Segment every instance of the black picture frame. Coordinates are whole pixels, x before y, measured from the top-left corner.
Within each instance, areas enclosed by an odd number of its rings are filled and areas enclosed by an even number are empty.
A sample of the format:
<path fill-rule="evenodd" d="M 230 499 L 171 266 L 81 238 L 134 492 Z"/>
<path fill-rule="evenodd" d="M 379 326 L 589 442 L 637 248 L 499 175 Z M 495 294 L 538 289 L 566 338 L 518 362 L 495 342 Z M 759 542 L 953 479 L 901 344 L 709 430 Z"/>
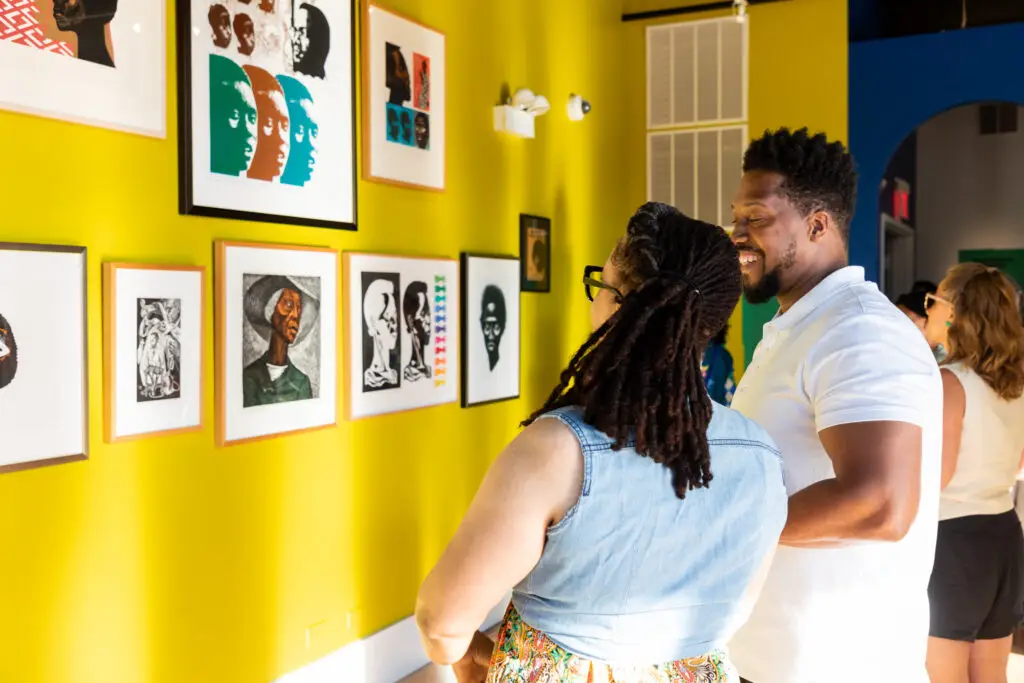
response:
<path fill-rule="evenodd" d="M 552 236 L 550 219 L 544 217 L 528 214 L 520 214 L 519 222 L 520 240 L 520 271 L 521 291 L 535 293 L 551 293 L 551 244 Z M 543 229 L 546 233 L 544 256 L 546 268 L 545 276 L 543 280 L 530 279 L 530 275 L 536 274 L 530 270 L 530 261 L 533 256 L 529 231 L 532 229 Z"/>
<path fill-rule="evenodd" d="M 470 259 L 476 258 L 497 260 L 520 261 L 517 257 L 508 255 L 471 252 L 461 252 L 460 258 L 460 348 L 462 355 L 460 373 L 460 404 L 463 409 L 485 406 L 520 399 L 522 392 L 522 325 L 521 304 L 518 308 L 516 332 L 518 336 L 517 349 L 518 353 L 517 360 L 518 369 L 517 378 L 517 386 L 515 394 L 487 400 L 473 402 L 469 401 L 470 353 L 470 326 L 473 322 L 469 313 L 469 303 L 470 299 L 468 269 Z M 518 295 L 522 291 L 521 286 L 516 291 Z"/>
<path fill-rule="evenodd" d="M 194 199 L 192 103 L 192 0 L 176 0 L 176 36 L 178 91 L 178 114 L 179 214 L 203 217 L 229 219 L 353 231 L 357 231 L 359 170 L 358 165 L 358 122 L 357 91 L 359 86 L 357 62 L 358 22 L 359 16 L 354 2 L 350 4 L 350 32 L 349 39 L 350 59 L 352 167 L 351 179 L 352 221 L 346 222 L 198 205 Z"/>

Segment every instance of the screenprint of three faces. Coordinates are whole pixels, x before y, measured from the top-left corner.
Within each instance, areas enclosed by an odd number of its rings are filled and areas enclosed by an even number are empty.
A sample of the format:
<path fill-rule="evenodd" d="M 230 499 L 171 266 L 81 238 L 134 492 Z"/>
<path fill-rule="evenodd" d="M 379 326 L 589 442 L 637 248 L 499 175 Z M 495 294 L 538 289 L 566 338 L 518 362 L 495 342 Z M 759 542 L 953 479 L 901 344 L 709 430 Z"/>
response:
<path fill-rule="evenodd" d="M 275 16 L 278 9 L 274 0 L 260 0 L 254 11 L 238 11 L 233 18 L 226 6 L 218 3 L 211 5 L 208 15 L 212 45 L 222 52 L 209 54 L 210 84 L 210 172 L 300 187 L 312 181 L 317 163 L 320 122 L 314 99 L 304 80 L 312 79 L 329 80 L 325 68 L 330 49 L 330 28 L 327 18 L 319 8 L 307 3 L 298 4 L 285 36 L 278 35 L 273 28 L 280 25 L 261 16 Z M 247 61 L 255 53 L 273 58 L 285 57 L 292 73 L 275 74 Z"/>

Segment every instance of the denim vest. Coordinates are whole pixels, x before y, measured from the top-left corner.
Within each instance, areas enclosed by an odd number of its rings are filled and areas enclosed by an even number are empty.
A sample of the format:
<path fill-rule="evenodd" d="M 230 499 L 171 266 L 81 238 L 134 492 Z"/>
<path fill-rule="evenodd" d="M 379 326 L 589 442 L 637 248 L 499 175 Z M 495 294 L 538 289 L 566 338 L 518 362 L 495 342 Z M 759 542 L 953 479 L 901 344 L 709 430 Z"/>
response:
<path fill-rule="evenodd" d="M 709 488 L 690 490 L 683 501 L 674 496 L 669 469 L 627 448 L 613 452 L 612 440 L 583 421 L 581 408 L 559 409 L 543 417 L 559 420 L 571 428 L 580 442 L 585 465 L 580 499 L 562 520 L 550 528 L 540 562 L 513 591 L 513 604 L 524 621 L 570 652 L 598 662 L 645 665 L 666 663 L 723 649 L 750 612 L 747 588 L 778 541 L 787 516 L 787 499 L 780 456 L 769 436 L 759 426 L 732 410 L 716 404 L 708 431 L 713 479 Z"/>

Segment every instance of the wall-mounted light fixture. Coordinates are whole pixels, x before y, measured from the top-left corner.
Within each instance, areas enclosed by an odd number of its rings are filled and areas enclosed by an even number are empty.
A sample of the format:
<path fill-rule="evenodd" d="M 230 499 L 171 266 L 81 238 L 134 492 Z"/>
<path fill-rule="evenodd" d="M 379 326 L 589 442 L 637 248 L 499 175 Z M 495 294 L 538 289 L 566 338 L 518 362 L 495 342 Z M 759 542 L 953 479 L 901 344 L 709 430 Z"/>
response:
<path fill-rule="evenodd" d="M 745 22 L 747 14 L 748 0 L 733 0 L 733 11 L 737 22 L 741 24 Z"/>
<path fill-rule="evenodd" d="M 494 108 L 494 126 L 496 131 L 503 132 L 519 137 L 531 139 L 535 137 L 535 117 L 545 115 L 550 109 L 550 102 L 542 95 L 536 95 L 531 90 L 523 88 L 517 91 L 507 103 Z"/>

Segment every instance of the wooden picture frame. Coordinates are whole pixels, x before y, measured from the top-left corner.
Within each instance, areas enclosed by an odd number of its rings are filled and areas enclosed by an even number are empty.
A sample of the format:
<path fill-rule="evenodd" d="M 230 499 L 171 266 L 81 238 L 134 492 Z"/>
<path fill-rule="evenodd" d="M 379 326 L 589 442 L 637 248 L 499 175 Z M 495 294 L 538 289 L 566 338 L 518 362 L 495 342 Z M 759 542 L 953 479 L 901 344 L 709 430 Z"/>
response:
<path fill-rule="evenodd" d="M 362 176 L 364 180 L 410 189 L 444 192 L 447 186 L 446 125 L 447 54 L 446 36 L 443 32 L 370 0 L 363 2 L 361 48 L 362 82 Z M 408 89 L 408 96 L 388 86 L 387 60 L 395 54 L 405 65 L 405 84 L 400 90 Z M 421 85 L 424 69 L 427 74 L 425 90 Z M 386 35 L 376 35 L 377 25 Z M 420 99 L 426 89 L 425 100 Z"/>
<path fill-rule="evenodd" d="M 103 264 L 104 354 L 104 435 L 107 442 L 112 443 L 201 431 L 205 422 L 207 302 L 207 269 L 202 266 L 109 262 Z M 132 363 L 134 381 L 138 406 L 132 407 L 129 400 L 119 400 L 119 389 L 127 390 L 127 379 L 120 370 L 126 370 L 128 364 L 119 355 L 119 323 L 127 322 L 119 314 L 119 276 L 122 272 L 128 279 L 132 273 L 151 274 L 155 280 L 141 292 L 151 296 L 136 299 L 135 306 L 148 310 L 147 318 L 157 322 L 162 318 L 164 327 L 155 334 L 166 345 L 161 370 L 169 388 L 163 389 L 153 381 L 148 388 L 140 388 L 140 359 Z M 143 335 L 142 327 L 154 327 L 138 321 L 141 311 L 133 307 L 133 356 L 144 354 L 137 346 L 149 342 L 153 332 Z M 130 411 L 138 422 L 164 423 L 153 428 L 119 429 L 119 417 Z M 162 297 L 153 296 L 157 292 L 176 295 L 176 317 L 166 309 L 175 307 Z M 168 350 L 164 339 L 173 339 Z M 170 335 L 165 326 L 172 326 L 174 334 Z"/>
<path fill-rule="evenodd" d="M 221 447 L 325 429 L 337 425 L 338 374 L 337 368 L 340 253 L 327 247 L 220 240 L 215 243 L 215 274 L 216 444 Z M 268 359 L 264 393 L 271 394 L 270 400 L 250 400 L 246 396 L 252 375 L 246 375 L 257 363 L 247 362 L 245 346 L 254 338 L 252 311 L 245 308 L 254 301 L 256 288 L 268 295 L 283 295 L 284 288 L 295 289 L 292 293 L 302 303 L 291 340 L 286 343 L 286 364 L 272 367 Z M 273 376 L 273 369 L 287 366 L 302 376 L 285 388 L 310 395 L 274 397 L 274 388 L 286 375 Z M 298 367 L 291 356 L 307 338 L 316 351 L 305 350 L 305 358 L 316 357 L 316 367 Z M 302 320 L 309 320 L 311 303 L 315 303 L 314 332 L 302 330 Z M 266 309 L 265 327 L 274 328 L 270 307 Z M 292 259 L 286 266 L 278 266 L 275 259 Z M 319 292 L 312 287 L 311 279 L 318 279 Z M 242 424 L 244 418 L 254 424 Z"/>
<path fill-rule="evenodd" d="M 459 260 L 445 257 L 427 257 L 344 251 L 342 309 L 344 335 L 345 419 L 350 421 L 448 404 L 457 403 L 460 385 L 458 376 L 461 359 L 459 324 L 460 313 Z M 395 327 L 384 369 L 379 375 L 379 382 L 369 378 L 378 362 L 374 341 L 366 338 L 374 333 L 367 326 L 365 308 L 371 300 L 382 305 L 370 318 Z M 429 323 L 428 328 L 412 305 L 416 298 L 413 285 L 426 284 L 420 307 Z M 404 320 L 407 295 L 412 321 Z M 417 345 L 420 349 L 419 363 L 412 361 Z M 389 333 L 382 327 L 377 339 Z M 387 280 L 383 287 L 377 287 L 377 280 Z"/>
<path fill-rule="evenodd" d="M 88 331 L 87 312 L 88 288 L 87 249 L 83 246 L 0 242 L 0 288 L 36 289 L 37 293 L 59 293 L 67 286 L 80 286 L 81 292 L 64 302 L 66 310 L 60 310 L 53 302 L 27 301 L 26 297 L 13 297 L 15 314 L 10 300 L 0 312 L 0 326 L 4 331 L 0 353 L 7 362 L 14 361 L 14 369 L 0 374 L 0 429 L 5 435 L 6 451 L 16 450 L 29 441 L 36 447 L 44 434 L 46 440 L 63 442 L 53 446 L 58 452 L 51 455 L 34 454 L 18 460 L 8 461 L 0 460 L 0 474 L 85 460 L 89 452 L 88 387 Z M 27 417 L 13 409 L 65 412 L 48 425 L 26 424 Z M 34 367 L 56 372 L 56 378 L 41 378 L 28 382 L 20 381 L 35 361 Z M 81 384 L 80 391 L 45 396 L 47 387 L 68 385 L 77 376 Z M 47 309 L 47 315 L 29 325 L 25 319 L 37 309 Z M 59 363 L 74 360 L 81 365 L 77 372 L 67 372 Z M 42 348 L 44 343 L 67 343 L 71 348 L 64 349 Z M 51 264 L 44 263 L 54 256 L 76 257 Z M 61 404 L 66 399 L 74 401 L 76 394 L 79 405 L 70 407 Z M 72 434 L 61 434 L 70 421 Z M 28 438 L 19 438 L 19 429 L 24 429 Z M 81 319 L 78 325 L 73 324 L 74 315 Z M 23 386 L 11 392 L 17 381 Z M 81 343 L 71 332 L 76 329 Z M 5 256 L 11 256 L 12 262 L 7 264 Z M 64 281 L 54 281 L 58 274 Z M 22 394 L 21 389 L 27 386 L 28 391 Z"/>
<path fill-rule="evenodd" d="M 522 322 L 521 307 L 520 259 L 514 256 L 463 252 L 460 257 L 462 366 L 461 371 L 461 408 L 470 408 L 518 399 L 521 395 Z M 494 311 L 496 323 L 500 323 L 500 330 L 484 329 L 484 316 L 483 303 L 477 303 L 478 292 L 486 299 L 485 289 L 497 288 L 500 295 L 500 311 Z M 505 371 L 506 377 L 492 376 L 483 382 L 474 381 L 475 375 L 483 375 L 483 358 L 479 357 L 482 351 L 488 358 L 488 372 Z M 485 268 L 488 275 L 483 282 L 473 270 L 478 266 Z M 515 390 L 509 390 L 508 373 L 515 376 Z M 494 341 L 489 334 L 497 337 L 493 350 L 486 345 Z"/>
<path fill-rule="evenodd" d="M 523 292 L 546 293 L 551 292 L 551 256 L 552 252 L 551 219 L 528 214 L 520 214 L 519 224 L 520 238 L 521 286 Z M 543 243 L 541 251 L 537 252 L 539 243 Z"/>
<path fill-rule="evenodd" d="M 179 166 L 179 214 L 347 230 L 357 230 L 357 128 L 355 47 L 357 18 L 355 3 L 340 3 L 333 0 L 270 0 L 271 13 L 264 12 L 262 2 L 243 4 L 209 0 L 178 0 L 177 7 Z M 251 34 L 253 23 L 275 32 L 276 48 L 268 47 L 272 40 L 253 40 L 242 54 L 241 39 L 232 35 L 230 13 L 233 9 L 235 19 L 245 15 Z M 264 111 L 287 123 L 287 135 L 258 133 L 255 116 Z M 212 123 L 238 113 L 239 109 L 251 111 L 253 126 L 247 137 L 245 121 L 213 130 Z M 320 44 L 316 64 L 309 64 L 292 45 L 304 41 L 307 55 L 313 54 L 314 28 Z M 212 11 L 217 6 L 227 23 L 224 41 L 218 46 Z"/>

